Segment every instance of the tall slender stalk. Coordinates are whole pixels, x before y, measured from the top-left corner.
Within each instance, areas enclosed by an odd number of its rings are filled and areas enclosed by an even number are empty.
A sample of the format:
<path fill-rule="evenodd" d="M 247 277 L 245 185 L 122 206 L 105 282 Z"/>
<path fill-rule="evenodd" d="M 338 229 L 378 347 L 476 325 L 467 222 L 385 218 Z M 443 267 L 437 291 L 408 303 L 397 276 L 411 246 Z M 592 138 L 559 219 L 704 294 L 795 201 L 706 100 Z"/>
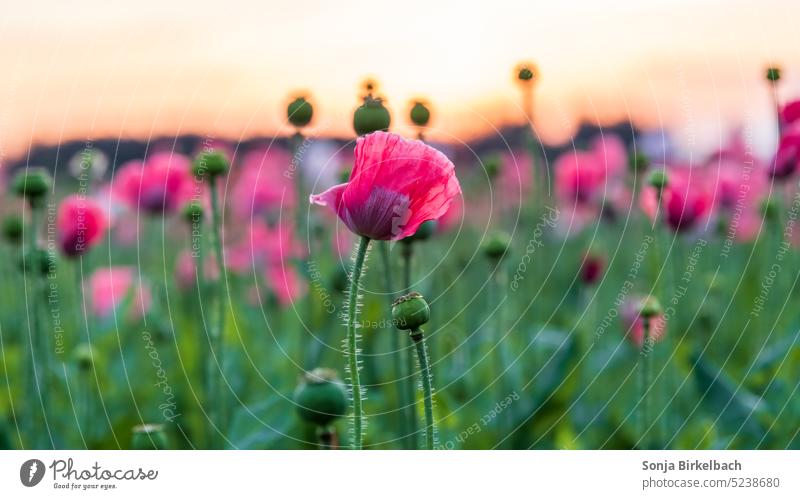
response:
<path fill-rule="evenodd" d="M 403 353 L 401 349 L 400 335 L 391 334 L 391 344 L 394 374 L 396 381 L 395 385 L 397 394 L 398 403 L 400 407 L 397 418 L 399 430 L 402 438 L 403 448 L 408 449 L 413 448 L 410 444 L 410 434 L 406 417 L 407 407 L 411 402 L 406 395 L 405 387 L 401 381 L 404 377 L 403 360 Z M 390 259 L 388 242 L 382 241 L 379 245 L 384 271 L 384 281 L 387 292 L 389 295 L 390 307 L 395 298 L 394 294 L 395 290 Z"/>
<path fill-rule="evenodd" d="M 227 404 L 222 382 L 224 363 L 224 337 L 225 311 L 224 274 L 225 270 L 221 236 L 221 228 L 222 224 L 220 206 L 217 189 L 216 175 L 210 181 L 212 216 L 212 239 L 219 273 L 217 281 L 217 309 L 216 323 L 212 330 L 209 361 L 211 370 L 210 375 L 210 386 L 214 399 L 210 404 L 210 411 L 212 422 L 217 426 L 216 431 L 218 448 L 224 447 L 227 418 Z M 213 358 L 217 360 L 218 369 L 213 368 Z"/>
<path fill-rule="evenodd" d="M 425 448 L 433 451 L 436 439 L 436 428 L 433 417 L 432 386 L 432 376 L 425 342 L 423 334 L 419 328 L 411 332 L 411 338 L 415 345 L 419 364 L 422 381 L 424 403 L 425 421 Z"/>
<path fill-rule="evenodd" d="M 353 439 L 351 447 L 358 450 L 363 449 L 363 421 L 362 396 L 359 375 L 357 321 L 359 286 L 364 264 L 367 254 L 370 241 L 368 237 L 362 236 L 359 242 L 351 275 L 348 300 L 347 333 L 347 346 L 348 368 L 351 379 L 351 392 L 353 411 Z"/>
<path fill-rule="evenodd" d="M 650 396 L 651 374 L 651 362 L 652 348 L 650 336 L 651 322 L 649 317 L 643 317 L 643 339 L 641 352 L 640 379 L 641 384 L 640 389 L 640 405 L 638 415 L 639 413 L 641 433 L 640 441 L 645 449 L 650 449 L 650 439 L 648 429 L 650 425 Z"/>
<path fill-rule="evenodd" d="M 402 376 L 403 383 L 403 389 L 407 403 L 405 406 L 405 418 L 408 428 L 406 443 L 409 449 L 416 449 L 418 444 L 418 431 L 417 417 L 415 411 L 416 390 L 414 377 L 415 369 L 413 355 L 411 348 L 414 342 L 409 339 L 409 343 L 405 347 L 400 349 L 403 362 L 405 366 L 405 371 Z M 410 241 L 401 242 L 403 265 L 403 293 L 409 292 L 411 288 L 411 281 L 414 243 Z"/>

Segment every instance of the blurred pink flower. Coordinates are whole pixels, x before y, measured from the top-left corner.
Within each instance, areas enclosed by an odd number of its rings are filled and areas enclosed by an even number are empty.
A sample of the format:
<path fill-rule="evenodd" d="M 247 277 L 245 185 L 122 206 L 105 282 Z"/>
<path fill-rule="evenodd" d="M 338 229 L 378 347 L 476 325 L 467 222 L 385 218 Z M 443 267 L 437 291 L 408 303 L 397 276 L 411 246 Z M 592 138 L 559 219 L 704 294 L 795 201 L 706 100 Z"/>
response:
<path fill-rule="evenodd" d="M 464 216 L 464 201 L 462 196 L 455 196 L 453 199 L 448 209 L 437 221 L 437 232 L 446 232 L 459 227 L 462 223 Z"/>
<path fill-rule="evenodd" d="M 200 190 L 202 184 L 194 181 L 190 171 L 190 162 L 185 156 L 172 152 L 159 152 L 151 155 L 146 161 L 131 161 L 121 166 L 113 181 L 113 193 L 128 204 L 130 208 L 136 210 L 141 209 L 150 214 L 168 214 L 174 212 Z"/>
<path fill-rule="evenodd" d="M 288 306 L 305 294 L 306 288 L 304 281 L 298 277 L 296 270 L 292 266 L 279 263 L 275 263 L 268 266 L 266 270 L 266 279 L 271 291 L 275 294 L 279 304 L 282 306 Z"/>
<path fill-rule="evenodd" d="M 286 223 L 272 228 L 263 223 L 256 222 L 251 224 L 246 232 L 239 242 L 226 249 L 225 254 L 225 264 L 232 271 L 243 274 L 251 273 L 255 270 L 266 269 L 274 265 L 281 265 L 294 258 L 301 258 L 304 254 L 302 246 L 295 240 L 294 231 L 290 224 Z"/>
<path fill-rule="evenodd" d="M 291 178 L 284 174 L 289 171 L 292 159 L 290 154 L 285 150 L 276 146 L 266 148 L 259 148 L 249 152 L 244 156 L 241 165 L 241 171 L 233 187 L 231 194 L 231 208 L 235 217 L 249 222 L 255 217 L 271 213 L 275 214 L 292 209 L 296 203 L 296 192 Z M 284 213 L 283 217 L 291 217 L 289 213 Z"/>
<path fill-rule="evenodd" d="M 94 200 L 78 195 L 71 195 L 62 200 L 58 210 L 56 223 L 59 245 L 63 253 L 69 257 L 80 256 L 101 240 L 107 227 L 107 219 L 100 205 Z"/>
<path fill-rule="evenodd" d="M 655 217 L 658 210 L 665 223 L 673 230 L 677 232 L 687 232 L 700 225 L 707 225 L 712 214 L 713 191 L 707 185 L 708 180 L 707 175 L 702 168 L 676 167 L 668 169 L 669 181 L 668 186 L 663 190 L 661 205 L 659 209 L 657 193 L 654 187 L 649 186 L 644 190 L 640 201 L 642 208 L 651 219 Z"/>
<path fill-rule="evenodd" d="M 135 286 L 136 273 L 134 267 L 117 266 L 97 269 L 90 278 L 89 283 L 92 310 L 94 314 L 100 317 L 108 317 L 112 315 L 118 306 L 127 300 L 131 299 L 130 313 L 132 318 L 140 318 L 149 307 L 151 302 L 151 297 L 148 289 Z"/>
<path fill-rule="evenodd" d="M 798 163 L 800 163 L 800 131 L 796 132 L 790 132 L 783 135 L 780 140 L 777 151 L 769 170 L 769 175 L 777 180 L 782 180 L 787 178 L 796 172 L 798 168 Z"/>
<path fill-rule="evenodd" d="M 379 240 L 398 240 L 415 233 L 420 224 L 428 220 L 437 219 L 447 211 L 453 198 L 460 194 L 461 190 L 454 171 L 454 165 L 439 151 L 419 141 L 405 139 L 395 134 L 383 132 L 374 132 L 358 139 L 355 152 L 355 164 L 348 183 L 337 185 L 320 194 L 310 196 L 310 202 L 332 209 L 351 231 L 361 236 Z"/>
<path fill-rule="evenodd" d="M 780 115 L 781 122 L 785 125 L 791 125 L 800 119 L 800 100 L 796 100 L 785 104 L 781 110 Z"/>
<path fill-rule="evenodd" d="M 197 268 L 198 260 L 189 250 L 184 250 L 178 255 L 175 266 L 175 277 L 178 287 L 183 290 L 188 290 L 195 289 L 196 285 Z M 216 280 L 219 276 L 219 272 L 215 259 L 209 254 L 205 261 L 204 268 L 204 278 L 210 280 Z"/>

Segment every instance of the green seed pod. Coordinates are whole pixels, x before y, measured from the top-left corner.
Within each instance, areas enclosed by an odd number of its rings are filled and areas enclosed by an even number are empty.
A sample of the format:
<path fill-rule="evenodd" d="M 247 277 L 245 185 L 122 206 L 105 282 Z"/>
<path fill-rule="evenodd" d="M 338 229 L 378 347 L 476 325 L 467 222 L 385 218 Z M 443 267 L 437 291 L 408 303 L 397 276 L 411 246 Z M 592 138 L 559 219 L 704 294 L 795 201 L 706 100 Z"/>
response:
<path fill-rule="evenodd" d="M 310 372 L 305 374 L 294 395 L 294 401 L 297 406 L 298 414 L 303 421 L 325 427 L 346 414 L 348 405 L 347 395 L 344 385 L 338 378 L 334 370 L 321 368 L 317 368 Z"/>
<path fill-rule="evenodd" d="M 483 244 L 483 251 L 487 258 L 496 261 L 502 259 L 510 247 L 511 243 L 510 237 L 506 234 L 501 232 L 497 232 L 489 236 Z"/>
<path fill-rule="evenodd" d="M 430 119 L 430 112 L 424 103 L 418 101 L 414 103 L 414 104 L 410 112 L 410 117 L 412 122 L 416 125 L 422 127 L 427 125 Z"/>
<path fill-rule="evenodd" d="M 501 168 L 502 164 L 501 159 L 498 155 L 490 155 L 482 160 L 482 165 L 484 169 L 489 180 L 492 181 L 499 175 Z"/>
<path fill-rule="evenodd" d="M 639 173 L 643 173 L 649 168 L 650 162 L 648 157 L 642 153 L 638 152 L 636 154 L 632 154 L 629 159 L 629 168 L 632 172 Z"/>
<path fill-rule="evenodd" d="M 659 169 L 651 172 L 648 178 L 648 184 L 654 188 L 659 191 L 663 191 L 669 184 L 669 179 L 668 175 L 664 169 Z"/>
<path fill-rule="evenodd" d="M 776 82 L 780 80 L 781 76 L 781 69 L 777 67 L 769 67 L 766 71 L 766 79 L 771 82 Z"/>
<path fill-rule="evenodd" d="M 389 111 L 385 108 L 381 99 L 376 99 L 369 96 L 365 98 L 363 105 L 357 108 L 354 114 L 353 125 L 355 132 L 360 136 L 368 134 L 377 131 L 388 131 L 391 121 L 391 117 Z"/>
<path fill-rule="evenodd" d="M 298 97 L 288 105 L 287 111 L 288 115 L 288 119 L 291 124 L 297 128 L 302 128 L 309 124 L 313 116 L 313 106 L 303 97 Z"/>
<path fill-rule="evenodd" d="M 418 227 L 416 232 L 412 235 L 402 239 L 403 242 L 410 243 L 420 241 L 424 241 L 428 239 L 435 233 L 437 225 L 437 220 L 429 220 L 424 222 Z"/>
<path fill-rule="evenodd" d="M 198 200 L 193 200 L 186 203 L 182 209 L 181 213 L 185 221 L 190 224 L 198 223 L 202 221 L 204 217 L 204 210 L 202 205 Z"/>
<path fill-rule="evenodd" d="M 652 296 L 649 296 L 641 300 L 639 307 L 640 307 L 640 313 L 641 317 L 648 319 L 654 318 L 662 314 L 662 308 L 660 303 L 656 297 Z"/>
<path fill-rule="evenodd" d="M 524 64 L 519 67 L 517 75 L 518 80 L 522 82 L 528 82 L 533 79 L 535 75 L 533 70 L 531 66 Z"/>
<path fill-rule="evenodd" d="M 29 168 L 17 174 L 12 182 L 12 191 L 19 196 L 24 197 L 30 202 L 33 203 L 45 197 L 52 185 L 52 178 L 48 172 L 41 168 Z"/>
<path fill-rule="evenodd" d="M 3 220 L 2 230 L 4 239 L 9 243 L 13 245 L 17 245 L 21 242 L 24 229 L 24 223 L 22 217 L 17 214 L 8 214 Z"/>
<path fill-rule="evenodd" d="M 162 424 L 145 424 L 134 427 L 131 442 L 131 448 L 134 450 L 163 450 L 169 448 L 169 444 L 167 434 Z"/>
<path fill-rule="evenodd" d="M 198 178 L 205 178 L 206 174 L 211 179 L 227 173 L 229 169 L 229 162 L 225 155 L 218 151 L 207 151 L 199 154 L 195 159 L 192 166 L 193 174 Z"/>
<path fill-rule="evenodd" d="M 20 257 L 19 266 L 21 270 L 27 274 L 32 274 L 37 273 L 43 276 L 47 275 L 50 271 L 55 269 L 56 262 L 54 254 L 43 249 L 39 248 L 27 249 L 24 254 Z"/>
<path fill-rule="evenodd" d="M 91 369 L 95 358 L 97 357 L 97 352 L 89 343 L 81 343 L 75 347 L 72 353 L 73 360 L 81 371 L 87 371 Z"/>
<path fill-rule="evenodd" d="M 395 300 L 392 306 L 392 315 L 395 327 L 401 330 L 408 330 L 413 331 L 417 330 L 430 320 L 430 310 L 429 306 L 421 294 L 416 292 L 412 292 Z"/>

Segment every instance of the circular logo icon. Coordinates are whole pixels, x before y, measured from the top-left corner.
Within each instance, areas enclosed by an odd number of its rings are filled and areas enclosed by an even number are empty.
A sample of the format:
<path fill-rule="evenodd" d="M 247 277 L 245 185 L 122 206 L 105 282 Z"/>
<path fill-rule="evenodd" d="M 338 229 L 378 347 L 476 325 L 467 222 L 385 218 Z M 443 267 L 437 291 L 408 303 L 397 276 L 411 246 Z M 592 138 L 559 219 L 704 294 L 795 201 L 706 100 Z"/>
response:
<path fill-rule="evenodd" d="M 23 485 L 27 487 L 33 487 L 40 483 L 44 476 L 45 472 L 45 466 L 43 462 L 37 459 L 30 459 L 23 463 L 20 469 L 20 479 Z"/>

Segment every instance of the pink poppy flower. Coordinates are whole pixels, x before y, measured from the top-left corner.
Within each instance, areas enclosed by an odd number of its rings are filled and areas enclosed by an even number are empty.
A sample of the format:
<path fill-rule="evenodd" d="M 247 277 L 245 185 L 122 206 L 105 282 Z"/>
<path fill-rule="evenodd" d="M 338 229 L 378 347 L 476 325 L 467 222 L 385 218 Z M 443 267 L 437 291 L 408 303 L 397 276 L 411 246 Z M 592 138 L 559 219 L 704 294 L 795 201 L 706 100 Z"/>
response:
<path fill-rule="evenodd" d="M 800 119 L 800 100 L 795 100 L 784 105 L 780 113 L 781 122 L 785 125 L 790 125 L 794 123 Z"/>
<path fill-rule="evenodd" d="M 107 219 L 100 205 L 93 200 L 77 195 L 71 195 L 64 199 L 59 207 L 56 223 L 59 245 L 63 253 L 69 257 L 79 256 L 87 251 L 101 240 L 107 226 Z"/>
<path fill-rule="evenodd" d="M 149 307 L 151 302 L 151 297 L 148 289 L 135 286 L 137 277 L 134 267 L 117 266 L 97 269 L 89 279 L 89 288 L 91 300 L 91 308 L 94 314 L 100 317 L 110 317 L 121 303 L 129 299 L 131 300 L 130 312 L 133 318 L 140 318 Z"/>
<path fill-rule="evenodd" d="M 440 152 L 418 140 L 408 140 L 392 133 L 374 132 L 358 139 L 355 151 L 355 163 L 349 182 L 335 186 L 320 194 L 310 196 L 311 203 L 325 206 L 334 211 L 351 231 L 361 236 L 381 240 L 398 240 L 415 233 L 420 224 L 428 220 L 437 219 L 447 212 L 453 198 L 460 194 L 461 190 L 454 171 L 454 165 Z"/>
<path fill-rule="evenodd" d="M 592 142 L 592 147 L 591 151 L 604 172 L 604 177 L 609 178 L 613 178 L 624 173 L 628 164 L 628 158 L 627 149 L 623 141 L 617 135 L 611 134 L 603 134 L 597 136 Z"/>
<path fill-rule="evenodd" d="M 555 190 L 560 201 L 567 204 L 584 204 L 596 201 L 601 196 L 605 179 L 604 165 L 599 161 L 597 156 L 594 152 L 576 151 L 569 151 L 562 154 L 555 162 Z"/>
<path fill-rule="evenodd" d="M 241 172 L 231 192 L 231 206 L 234 216 L 249 221 L 254 217 L 271 213 L 276 214 L 283 210 L 294 208 L 296 201 L 296 193 L 291 176 L 285 175 L 290 169 L 292 159 L 289 152 L 276 146 L 266 148 L 259 148 L 249 152 L 245 155 L 241 163 Z"/>
<path fill-rule="evenodd" d="M 642 348 L 644 341 L 644 321 L 640 314 L 641 303 L 644 298 L 638 297 L 631 297 L 622 304 L 621 309 L 620 318 L 623 332 L 630 341 L 639 348 Z M 662 314 L 652 319 L 651 318 L 650 338 L 654 343 L 662 340 L 666 333 L 666 320 Z"/>
<path fill-rule="evenodd" d="M 198 263 L 198 259 L 187 250 L 183 250 L 178 256 L 175 266 L 175 277 L 178 287 L 183 290 L 190 290 L 195 289 Z M 218 268 L 212 254 L 208 256 L 205 261 L 204 268 L 204 277 L 209 280 L 216 280 L 219 275 Z"/>
<path fill-rule="evenodd" d="M 302 297 L 306 289 L 303 282 L 298 276 L 294 268 L 288 265 L 277 263 L 269 266 L 266 270 L 266 280 L 271 290 L 274 294 L 279 304 L 284 307 L 291 304 L 301 297 Z"/>
<path fill-rule="evenodd" d="M 663 190 L 660 211 L 664 221 L 674 232 L 686 232 L 698 226 L 704 221 L 706 226 L 712 214 L 713 191 L 706 185 L 709 176 L 700 168 L 681 167 L 669 169 L 669 185 Z M 649 186 L 642 192 L 641 203 L 643 209 L 652 220 L 659 208 L 656 189 Z"/>
<path fill-rule="evenodd" d="M 772 178 L 779 180 L 786 179 L 797 171 L 800 160 L 800 132 L 798 133 L 789 133 L 781 137 L 775 157 L 770 167 L 769 174 Z"/>
<path fill-rule="evenodd" d="M 272 228 L 262 223 L 252 223 L 240 241 L 225 251 L 225 261 L 226 267 L 235 272 L 243 274 L 251 273 L 258 269 L 266 269 L 273 265 L 280 264 L 292 258 L 298 258 L 303 256 L 303 247 L 295 241 L 293 227 L 288 223 Z"/>
<path fill-rule="evenodd" d="M 201 184 L 194 181 L 190 171 L 190 162 L 185 156 L 172 152 L 160 152 L 150 156 L 146 161 L 132 161 L 123 165 L 114 180 L 114 193 L 135 210 L 141 209 L 150 214 L 172 213 L 192 197 L 196 190 L 202 189 Z"/>
<path fill-rule="evenodd" d="M 587 285 L 592 285 L 599 281 L 603 274 L 606 264 L 605 259 L 598 255 L 593 253 L 587 252 L 584 256 L 581 268 L 580 278 L 583 283 Z"/>

